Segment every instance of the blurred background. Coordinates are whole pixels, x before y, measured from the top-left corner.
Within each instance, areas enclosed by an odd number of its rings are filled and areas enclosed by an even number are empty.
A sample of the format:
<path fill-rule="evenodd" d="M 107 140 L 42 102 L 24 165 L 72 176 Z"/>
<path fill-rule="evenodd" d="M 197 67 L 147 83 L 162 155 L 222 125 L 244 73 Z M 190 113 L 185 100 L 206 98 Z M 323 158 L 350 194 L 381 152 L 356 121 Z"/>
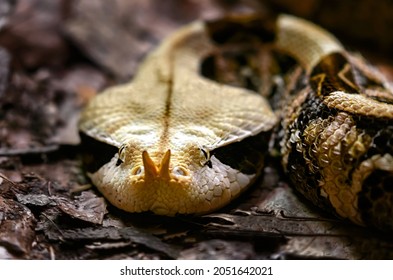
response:
<path fill-rule="evenodd" d="M 263 15 L 285 12 L 306 18 L 321 25 L 331 31 L 347 44 L 359 48 L 383 54 L 391 58 L 393 46 L 393 2 L 388 0 L 349 0 L 345 1 L 335 0 L 328 1 L 316 0 L 293 1 L 289 0 L 220 0 L 216 1 L 204 0 L 168 0 L 164 1 L 148 0 L 115 0 L 110 2 L 102 0 L 2 0 L 0 6 L 0 45 L 10 52 L 14 65 L 30 70 L 35 70 L 41 67 L 63 67 L 85 58 L 96 64 L 117 78 L 126 78 L 131 76 L 135 70 L 135 65 L 142 55 L 166 35 L 181 25 L 197 19 L 213 19 L 231 13 L 259 13 Z"/>

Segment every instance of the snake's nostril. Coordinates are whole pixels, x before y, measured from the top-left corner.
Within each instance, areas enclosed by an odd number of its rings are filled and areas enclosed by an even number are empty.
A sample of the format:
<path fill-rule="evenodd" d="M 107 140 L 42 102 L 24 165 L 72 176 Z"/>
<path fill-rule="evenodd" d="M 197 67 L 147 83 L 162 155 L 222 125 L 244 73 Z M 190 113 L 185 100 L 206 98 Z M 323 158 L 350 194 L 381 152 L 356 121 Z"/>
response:
<path fill-rule="evenodd" d="M 137 166 L 139 167 L 136 167 L 131 170 L 131 174 L 134 175 L 141 175 L 143 173 L 144 169 L 142 166 Z"/>
<path fill-rule="evenodd" d="M 179 176 L 187 176 L 188 174 L 187 170 L 184 168 L 180 166 L 175 166 L 177 167 L 174 167 L 172 172 L 173 172 L 174 175 Z"/>

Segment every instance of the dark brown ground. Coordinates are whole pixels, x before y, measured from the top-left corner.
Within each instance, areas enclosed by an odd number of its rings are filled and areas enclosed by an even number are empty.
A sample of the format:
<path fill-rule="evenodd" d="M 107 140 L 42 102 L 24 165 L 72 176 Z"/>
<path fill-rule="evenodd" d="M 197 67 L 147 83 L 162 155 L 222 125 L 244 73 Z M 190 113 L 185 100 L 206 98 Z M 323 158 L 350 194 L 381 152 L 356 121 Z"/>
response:
<path fill-rule="evenodd" d="M 1 0 L 0 5 L 0 258 L 5 259 L 218 259 L 276 259 L 309 258 L 370 259 L 393 258 L 393 240 L 390 236 L 351 225 L 331 217 L 325 216 L 292 193 L 276 164 L 269 163 L 261 180 L 237 201 L 221 211 L 207 216 L 166 218 L 147 214 L 130 214 L 122 212 L 107 204 L 98 192 L 85 186 L 89 183 L 81 170 L 76 123 L 80 109 L 99 91 L 108 86 L 127 81 L 132 77 L 141 58 L 163 38 L 178 27 L 195 19 L 214 19 L 229 13 L 256 12 L 267 15 L 279 12 L 287 12 L 306 17 L 328 28 L 353 50 L 359 50 L 375 63 L 392 79 L 393 17 L 393 5 L 388 0 L 332 1 L 285 1 L 228 0 L 224 1 L 175 1 L 81 0 L 77 1 L 55 0 Z"/>

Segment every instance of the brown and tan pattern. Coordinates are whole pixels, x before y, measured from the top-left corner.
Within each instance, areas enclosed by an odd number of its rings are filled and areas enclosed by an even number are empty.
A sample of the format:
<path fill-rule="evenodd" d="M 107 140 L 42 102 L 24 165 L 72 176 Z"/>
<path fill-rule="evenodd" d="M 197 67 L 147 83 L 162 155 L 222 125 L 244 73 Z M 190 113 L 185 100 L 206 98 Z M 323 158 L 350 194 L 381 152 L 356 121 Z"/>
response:
<path fill-rule="evenodd" d="M 393 230 L 393 195 L 393 184 L 391 180 L 393 173 L 393 90 L 380 74 L 363 60 L 348 53 L 343 49 L 338 47 L 334 50 L 323 53 L 314 65 L 304 64 L 309 85 L 295 93 L 294 100 L 284 111 L 282 125 L 286 135 L 282 141 L 283 162 L 294 186 L 304 195 L 316 204 L 356 223 L 371 225 L 388 230 Z M 296 54 L 302 62 L 302 54 Z"/>
<path fill-rule="evenodd" d="M 226 205 L 248 187 L 261 171 L 271 132 L 281 117 L 282 138 L 280 142 L 283 164 L 294 186 L 305 196 L 318 205 L 358 224 L 370 225 L 389 230 L 393 230 L 393 139 L 393 93 L 388 84 L 380 74 L 360 58 L 348 53 L 333 35 L 309 22 L 287 15 L 278 16 L 275 49 L 296 59 L 301 68 L 296 78 L 306 82 L 298 83 L 293 81 L 287 84 L 288 98 L 280 115 L 276 117 L 265 98 L 248 90 L 222 84 L 202 77 L 199 70 L 202 59 L 217 50 L 203 22 L 195 22 L 183 28 L 164 41 L 145 61 L 131 83 L 111 88 L 96 97 L 83 112 L 80 123 L 82 139 L 96 140 L 89 148 L 88 169 L 91 180 L 111 203 L 124 210 L 132 212 L 152 211 L 164 215 L 207 213 Z"/>

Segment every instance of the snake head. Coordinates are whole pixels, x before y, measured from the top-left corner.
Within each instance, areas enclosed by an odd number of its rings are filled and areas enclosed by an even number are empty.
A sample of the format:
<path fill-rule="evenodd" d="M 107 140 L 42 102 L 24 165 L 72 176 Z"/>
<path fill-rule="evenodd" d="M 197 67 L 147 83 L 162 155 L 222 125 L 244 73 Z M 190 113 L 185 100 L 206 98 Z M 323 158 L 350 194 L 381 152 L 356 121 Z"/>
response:
<path fill-rule="evenodd" d="M 195 145 L 180 150 L 174 149 L 167 149 L 164 153 L 155 149 L 145 150 L 129 145 L 120 148 L 118 153 L 107 163 L 100 168 L 97 172 L 88 174 L 92 181 L 110 202 L 117 207 L 129 212 L 143 212 L 150 211 L 156 214 L 171 216 L 178 214 L 202 214 L 210 212 L 222 207 L 228 203 L 250 184 L 255 175 L 244 174 L 223 163 L 214 155 L 209 155 L 206 151 Z"/>

